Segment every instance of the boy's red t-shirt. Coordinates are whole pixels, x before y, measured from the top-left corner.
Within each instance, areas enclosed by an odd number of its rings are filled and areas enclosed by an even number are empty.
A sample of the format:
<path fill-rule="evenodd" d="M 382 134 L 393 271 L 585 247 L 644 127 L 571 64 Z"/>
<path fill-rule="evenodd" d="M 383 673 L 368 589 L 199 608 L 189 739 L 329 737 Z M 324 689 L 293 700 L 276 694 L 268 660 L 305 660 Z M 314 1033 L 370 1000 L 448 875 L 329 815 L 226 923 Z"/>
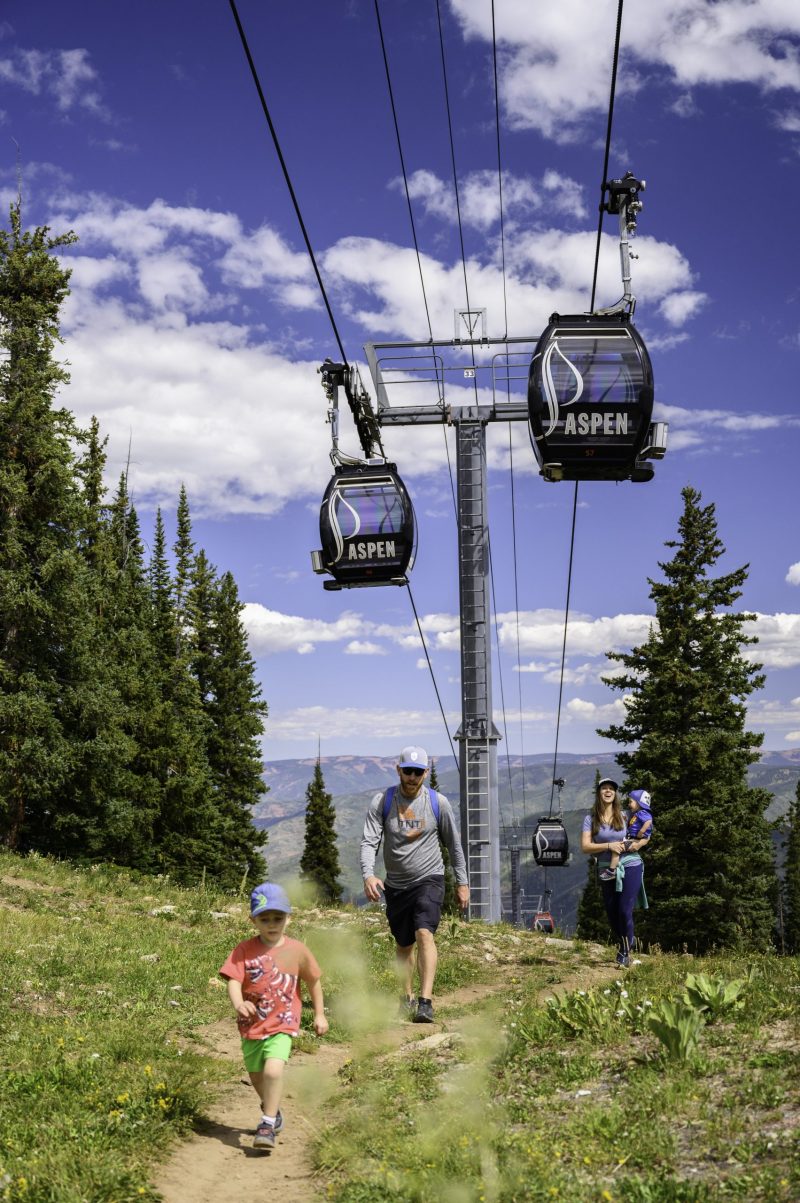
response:
<path fill-rule="evenodd" d="M 256 1006 L 257 1016 L 250 1018 L 237 1017 L 240 1034 L 243 1038 L 258 1040 L 281 1032 L 296 1037 L 300 1024 L 301 1002 L 299 991 L 300 980 L 311 986 L 321 977 L 321 971 L 312 953 L 303 943 L 285 936 L 280 944 L 269 950 L 257 936 L 239 944 L 231 953 L 219 971 L 222 977 L 239 981 L 242 985 L 243 998 Z"/>

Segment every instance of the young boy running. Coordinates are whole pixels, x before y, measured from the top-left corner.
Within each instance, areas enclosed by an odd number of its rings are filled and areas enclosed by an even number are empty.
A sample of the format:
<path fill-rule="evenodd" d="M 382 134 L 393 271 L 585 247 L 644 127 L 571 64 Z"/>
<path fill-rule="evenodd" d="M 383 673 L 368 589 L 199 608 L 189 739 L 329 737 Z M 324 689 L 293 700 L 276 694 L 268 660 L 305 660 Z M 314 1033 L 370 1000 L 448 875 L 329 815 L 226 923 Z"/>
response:
<path fill-rule="evenodd" d="M 250 913 L 257 935 L 237 945 L 218 972 L 227 982 L 228 994 L 236 1013 L 245 1064 L 252 1084 L 261 1101 L 262 1113 L 255 1135 L 253 1147 L 268 1153 L 274 1148 L 276 1135 L 284 1125 L 279 1107 L 282 1094 L 284 1069 L 292 1048 L 292 1039 L 299 1031 L 301 1007 L 299 981 L 307 985 L 314 1011 L 314 1030 L 320 1037 L 327 1032 L 329 1025 L 324 1013 L 321 972 L 313 955 L 304 944 L 285 935 L 291 909 L 287 895 L 278 884 L 264 883 L 252 891 Z"/>

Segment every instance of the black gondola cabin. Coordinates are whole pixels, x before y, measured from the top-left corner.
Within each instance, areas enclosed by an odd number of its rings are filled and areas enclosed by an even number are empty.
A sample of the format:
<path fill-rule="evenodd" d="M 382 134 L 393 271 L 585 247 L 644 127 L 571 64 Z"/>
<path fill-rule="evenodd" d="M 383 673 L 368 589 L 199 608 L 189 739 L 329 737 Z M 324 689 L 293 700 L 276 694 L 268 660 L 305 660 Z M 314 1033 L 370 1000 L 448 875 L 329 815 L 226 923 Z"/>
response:
<path fill-rule="evenodd" d="M 323 582 L 327 590 L 384 585 L 405 585 L 414 560 L 416 538 L 413 508 L 409 495 L 393 463 L 378 464 L 361 464 L 338 467 L 326 490 L 320 510 L 320 535 L 323 549 L 311 553 L 314 572 L 330 574 L 334 579 Z"/>
<path fill-rule="evenodd" d="M 545 867 L 560 867 L 567 864 L 569 857 L 569 846 L 567 832 L 560 819 L 544 817 L 539 820 L 532 839 L 532 851 L 534 859 L 537 865 Z"/>
<path fill-rule="evenodd" d="M 650 480 L 654 474 L 651 466 L 639 458 L 648 448 L 654 395 L 653 376 L 649 354 L 627 311 L 608 314 L 552 315 L 548 327 L 540 338 L 530 368 L 528 391 L 529 415 L 533 448 L 545 480 Z"/>

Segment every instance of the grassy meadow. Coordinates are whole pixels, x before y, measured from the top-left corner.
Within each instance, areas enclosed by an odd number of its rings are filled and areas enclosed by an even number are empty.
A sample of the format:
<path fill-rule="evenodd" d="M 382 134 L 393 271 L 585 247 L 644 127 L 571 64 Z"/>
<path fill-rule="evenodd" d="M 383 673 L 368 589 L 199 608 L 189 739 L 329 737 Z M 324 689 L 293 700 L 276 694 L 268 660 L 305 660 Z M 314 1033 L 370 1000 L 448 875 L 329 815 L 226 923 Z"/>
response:
<path fill-rule="evenodd" d="M 717 956 L 703 959 L 653 954 L 622 978 L 605 949 L 505 928 L 443 920 L 436 996 L 450 995 L 434 1029 L 408 1024 L 398 1033 L 391 939 L 378 912 L 299 907 L 290 930 L 311 945 L 323 966 L 332 1041 L 342 1046 L 342 1067 L 332 1080 L 314 1086 L 328 1096 L 315 1119 L 316 1141 L 309 1148 L 322 1198 L 344 1203 L 480 1203 L 559 1199 L 574 1203 L 695 1203 L 717 1200 L 800 1200 L 800 976 L 797 958 Z M 128 1203 L 159 1198 L 150 1184 L 154 1166 L 205 1111 L 231 1066 L 215 1057 L 203 1034 L 206 1026 L 232 1013 L 215 971 L 231 947 L 250 931 L 243 897 L 186 889 L 105 866 L 80 871 L 46 859 L 0 854 L 0 908 L 3 922 L 0 1020 L 0 1200 L 31 1203 Z M 301 1046 L 313 1052 L 314 1036 L 301 1034 Z"/>

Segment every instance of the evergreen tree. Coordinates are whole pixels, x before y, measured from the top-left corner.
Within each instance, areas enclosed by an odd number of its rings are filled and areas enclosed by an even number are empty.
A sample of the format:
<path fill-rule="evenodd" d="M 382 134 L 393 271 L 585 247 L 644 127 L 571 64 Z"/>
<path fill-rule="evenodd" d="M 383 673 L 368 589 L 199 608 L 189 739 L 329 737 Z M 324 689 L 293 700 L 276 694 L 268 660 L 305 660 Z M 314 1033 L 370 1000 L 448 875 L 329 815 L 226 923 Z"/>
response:
<path fill-rule="evenodd" d="M 796 788 L 795 800 L 790 804 L 787 820 L 788 829 L 785 844 L 786 856 L 783 889 L 784 906 L 783 925 L 786 951 L 795 954 L 800 953 L 800 779 Z"/>
<path fill-rule="evenodd" d="M 609 655 L 627 670 L 605 683 L 627 695 L 625 721 L 598 733 L 636 749 L 616 755 L 630 785 L 653 793 L 655 833 L 646 854 L 645 884 L 651 907 L 637 923 L 637 933 L 669 950 L 686 945 L 691 951 L 705 951 L 715 946 L 765 948 L 772 940 L 777 886 L 768 825 L 764 814 L 771 795 L 747 785 L 747 767 L 757 760 L 763 736 L 745 730 L 745 699 L 764 684 L 759 668 L 745 658 L 742 648 L 757 641 L 742 630 L 750 615 L 729 611 L 742 592 L 747 566 L 714 578 L 708 572 L 723 553 L 713 505 L 702 507 L 700 494 L 687 486 L 677 539 L 666 544 L 675 551 L 671 561 L 659 564 L 666 580 L 650 583 L 657 619 L 644 643 L 628 653 Z"/>
<path fill-rule="evenodd" d="M 460 911 L 456 891 L 456 882 L 448 848 L 443 841 L 440 833 L 439 840 L 444 867 L 445 890 L 442 908 L 442 914 L 459 915 Z M 435 761 L 432 760 L 429 780 L 430 788 L 438 792 L 439 787 Z"/>
<path fill-rule="evenodd" d="M 258 881 L 267 875 L 262 851 L 268 835 L 255 827 L 251 810 L 266 790 L 262 776 L 261 738 L 267 707 L 262 697 L 241 616 L 242 607 L 234 577 L 226 572 L 219 581 L 202 550 L 194 562 L 186 604 L 187 630 L 191 632 L 192 666 L 207 724 L 207 753 L 217 817 L 228 857 L 221 881 L 232 888 L 239 884 L 245 873 Z"/>
<path fill-rule="evenodd" d="M 612 942 L 612 936 L 604 906 L 595 857 L 588 857 L 587 880 L 580 898 L 576 919 L 576 934 L 579 938 L 604 943 Z M 595 770 L 594 797 L 601 777 L 600 770 Z"/>
<path fill-rule="evenodd" d="M 157 513 L 149 576 L 154 664 L 159 700 L 158 712 L 159 723 L 150 751 L 151 768 L 160 785 L 161 799 L 154 834 L 154 851 L 159 867 L 183 881 L 195 881 L 205 873 L 220 879 L 226 872 L 227 852 L 224 843 L 223 828 L 214 805 L 211 774 L 206 752 L 209 724 L 201 703 L 198 684 L 191 672 L 188 650 L 178 637 L 178 617 L 173 604 L 173 591 L 166 555 L 166 538 L 160 509 Z"/>
<path fill-rule="evenodd" d="M 131 751 L 121 769 L 122 777 L 119 794 L 109 806 L 106 842 L 108 858 L 143 871 L 154 871 L 162 867 L 154 847 L 155 830 L 164 794 L 160 777 L 163 700 L 153 640 L 152 606 L 137 515 L 128 495 L 127 478 L 123 473 L 111 505 L 106 537 L 109 549 L 104 612 L 107 640 L 111 643 L 116 670 L 115 682 L 123 713 L 123 730 L 130 741 Z"/>
<path fill-rule="evenodd" d="M 0 839 L 13 849 L 52 845 L 69 809 L 76 765 L 71 730 L 85 706 L 94 710 L 89 660 L 93 632 L 88 625 L 88 573 L 76 545 L 83 518 L 83 501 L 75 476 L 74 443 L 82 438 L 67 410 L 54 408 L 55 391 L 69 378 L 54 356 L 60 306 L 67 295 L 69 275 L 52 252 L 74 241 L 72 233 L 53 238 L 46 227 L 23 231 L 19 201 L 10 210 L 10 229 L 0 231 Z M 79 824 L 70 826 L 79 841 Z"/>
<path fill-rule="evenodd" d="M 341 900 L 342 888 L 338 880 L 340 869 L 335 828 L 335 811 L 331 794 L 326 791 L 319 757 L 315 766 L 314 775 L 306 790 L 305 839 L 303 854 L 300 861 L 301 877 L 314 885 L 321 901 L 335 904 Z"/>

